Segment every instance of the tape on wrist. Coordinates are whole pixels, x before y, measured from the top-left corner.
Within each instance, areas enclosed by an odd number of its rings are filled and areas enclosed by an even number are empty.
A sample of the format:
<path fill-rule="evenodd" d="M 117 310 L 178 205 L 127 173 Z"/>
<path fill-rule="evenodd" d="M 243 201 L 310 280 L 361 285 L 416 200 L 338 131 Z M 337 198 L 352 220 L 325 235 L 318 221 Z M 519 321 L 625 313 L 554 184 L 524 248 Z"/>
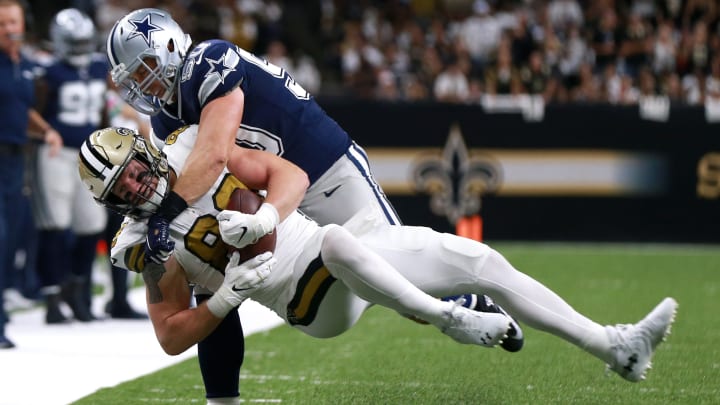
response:
<path fill-rule="evenodd" d="M 171 222 L 173 220 L 188 207 L 187 203 L 183 198 L 173 191 L 170 191 L 161 204 L 156 214 L 166 219 Z"/>

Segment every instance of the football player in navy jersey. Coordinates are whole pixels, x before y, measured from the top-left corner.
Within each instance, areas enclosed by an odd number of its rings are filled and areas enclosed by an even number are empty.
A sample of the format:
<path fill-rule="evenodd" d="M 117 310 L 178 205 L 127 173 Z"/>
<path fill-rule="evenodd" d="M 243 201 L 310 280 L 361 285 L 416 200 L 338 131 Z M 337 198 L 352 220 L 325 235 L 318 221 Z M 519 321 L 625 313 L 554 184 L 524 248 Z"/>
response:
<path fill-rule="evenodd" d="M 140 112 L 152 115 L 152 127 L 159 146 L 172 131 L 189 124 L 199 124 L 198 139 L 173 190 L 155 215 L 149 219 L 146 243 L 146 259 L 160 264 L 168 259 L 174 247 L 168 233 L 170 222 L 186 208 L 208 191 L 217 177 L 226 166 L 230 149 L 236 146 L 267 151 L 291 161 L 306 172 L 311 183 L 299 208 L 320 224 L 342 224 L 364 207 L 371 207 L 391 225 L 401 224 L 397 214 L 371 173 L 366 154 L 335 121 L 328 116 L 305 89 L 286 71 L 227 41 L 216 39 L 202 42 L 193 47 L 190 38 L 166 11 L 148 8 L 133 11 L 115 23 L 107 39 L 106 49 L 111 68 L 111 76 L 126 101 Z M 231 311 L 227 320 L 197 347 L 209 398 L 230 396 L 236 389 L 228 389 L 239 373 L 238 364 L 220 366 L 209 353 L 223 346 L 222 341 L 239 341 L 242 331 L 236 312 Z M 244 244 L 257 239 L 274 228 L 281 218 L 270 203 L 251 218 Z M 522 332 L 514 322 L 512 335 L 502 347 L 517 351 L 522 345 Z M 216 388 L 208 386 L 208 381 L 222 378 L 207 378 L 207 373 L 227 376 L 230 369 L 235 369 L 234 375 Z M 195 291 L 200 301 L 208 298 L 209 292 Z M 230 359 L 225 349 L 216 359 Z M 498 311 L 497 306 L 489 305 L 485 310 Z M 480 298 L 481 303 L 492 302 Z M 242 360 L 242 352 L 235 357 Z"/>
<path fill-rule="evenodd" d="M 45 118 L 63 137 L 64 146 L 59 155 L 52 159 L 47 158 L 48 148 L 44 146 L 39 147 L 35 164 L 33 208 L 36 225 L 39 231 L 37 268 L 42 292 L 46 298 L 46 322 L 50 324 L 67 322 L 66 316 L 60 310 L 59 303 L 63 298 L 71 307 L 75 319 L 86 322 L 96 319 L 91 311 L 91 272 L 96 253 L 96 245 L 106 225 L 107 211 L 95 203 L 92 196 L 75 175 L 78 151 L 87 134 L 99 128 L 103 122 L 105 93 L 108 85 L 107 60 L 96 51 L 95 28 L 92 20 L 78 9 L 63 9 L 53 17 L 49 31 L 54 58 L 44 65 L 38 88 L 39 109 Z"/>

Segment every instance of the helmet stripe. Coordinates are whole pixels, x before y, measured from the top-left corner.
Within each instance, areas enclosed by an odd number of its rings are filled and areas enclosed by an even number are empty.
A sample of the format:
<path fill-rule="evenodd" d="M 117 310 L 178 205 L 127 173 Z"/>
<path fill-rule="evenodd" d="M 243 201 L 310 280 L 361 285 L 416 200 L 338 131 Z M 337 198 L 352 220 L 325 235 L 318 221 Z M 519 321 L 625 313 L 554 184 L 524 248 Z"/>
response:
<path fill-rule="evenodd" d="M 80 158 L 82 162 L 95 176 L 101 180 L 105 180 L 106 176 L 102 173 L 107 169 L 112 169 L 113 165 L 112 164 L 103 162 L 104 158 L 90 145 L 90 141 L 88 138 L 81 146 Z"/>
<path fill-rule="evenodd" d="M 116 54 L 115 49 L 113 45 L 113 39 L 115 36 L 115 32 L 120 26 L 122 24 L 118 21 L 114 26 L 111 31 L 107 38 L 106 49 L 108 50 L 107 55 L 110 63 L 113 68 L 119 64 L 118 58 Z"/>

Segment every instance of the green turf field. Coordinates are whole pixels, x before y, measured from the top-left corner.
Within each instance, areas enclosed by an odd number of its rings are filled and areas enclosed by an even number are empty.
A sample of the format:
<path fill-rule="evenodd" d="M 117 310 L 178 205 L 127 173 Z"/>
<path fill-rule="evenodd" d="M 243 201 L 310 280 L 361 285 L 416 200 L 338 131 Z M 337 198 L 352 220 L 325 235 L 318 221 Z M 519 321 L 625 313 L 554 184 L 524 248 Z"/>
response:
<path fill-rule="evenodd" d="M 720 404 L 720 326 L 717 316 L 720 305 L 720 246 L 629 245 L 494 244 L 517 268 L 546 284 L 581 312 L 601 323 L 625 323 L 637 321 L 665 296 L 674 296 L 680 305 L 672 333 L 658 351 L 647 381 L 634 384 L 604 372 L 604 364 L 567 343 L 547 334 L 525 328 L 526 347 L 518 353 L 456 344 L 433 327 L 413 323 L 384 308 L 372 308 L 352 330 L 337 338 L 325 340 L 311 338 L 286 326 L 248 337 L 246 344 L 246 356 L 241 375 L 241 398 L 246 403 L 337 404 Z M 80 400 L 76 404 L 204 403 L 204 392 L 196 360 L 192 359 L 175 366 L 97 393 Z"/>

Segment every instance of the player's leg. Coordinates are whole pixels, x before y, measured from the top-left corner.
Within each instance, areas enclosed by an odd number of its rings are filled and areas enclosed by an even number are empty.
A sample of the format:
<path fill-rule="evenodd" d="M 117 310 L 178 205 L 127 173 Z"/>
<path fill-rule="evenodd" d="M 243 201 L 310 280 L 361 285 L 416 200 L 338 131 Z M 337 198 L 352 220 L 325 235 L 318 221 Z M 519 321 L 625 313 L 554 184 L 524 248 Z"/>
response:
<path fill-rule="evenodd" d="M 68 280 L 68 294 L 67 299 L 76 318 L 81 321 L 91 321 L 96 319 L 91 310 L 92 295 L 92 270 L 97 254 L 97 244 L 103 236 L 107 223 L 107 212 L 106 208 L 96 203 L 88 190 L 82 183 L 77 174 L 74 178 L 74 190 L 72 204 L 72 223 L 71 227 L 74 234 L 74 238 L 70 255 L 71 263 L 70 280 Z M 76 172 L 76 163 L 69 169 Z"/>
<path fill-rule="evenodd" d="M 23 159 L 20 153 L 16 155 L 0 155 L 0 180 L 2 184 L 0 188 L 0 349 L 9 349 L 16 346 L 5 334 L 5 325 L 8 320 L 8 315 L 5 311 L 2 294 L 5 288 L 8 274 L 11 270 L 14 259 L 15 246 L 14 241 L 16 237 L 20 223 L 16 222 L 18 218 L 17 213 L 23 200 L 21 194 L 23 178 Z"/>
<path fill-rule="evenodd" d="M 401 221 L 387 197 L 372 175 L 367 155 L 360 146 L 353 144 L 343 156 L 322 176 L 309 188 L 299 209 L 322 225 L 331 224 L 344 224 L 359 212 L 372 214 L 378 221 L 393 225 L 401 225 Z M 465 290 L 463 299 L 458 301 L 458 295 L 441 298 L 446 301 L 454 301 L 466 307 L 480 312 L 505 313 L 502 307 L 494 303 L 490 297 L 480 294 L 472 294 Z M 518 323 L 513 320 L 513 327 L 501 345 L 505 350 L 516 352 L 522 348 L 524 341 L 523 333 Z"/>
<path fill-rule="evenodd" d="M 133 309 L 128 301 L 128 278 L 130 273 L 126 270 L 117 266 L 111 265 L 112 298 L 106 304 L 104 310 L 106 314 L 115 319 L 148 319 L 147 315 Z M 103 236 L 109 249 L 112 245 L 112 241 L 122 222 L 123 216 L 107 208 L 108 221 Z"/>
<path fill-rule="evenodd" d="M 391 225 L 400 225 L 401 221 L 384 192 L 372 175 L 365 152 L 354 143 L 348 150 L 345 155 L 340 158 L 314 183 L 309 187 L 303 200 L 299 206 L 302 211 L 321 225 L 334 224 L 343 224 L 358 212 L 369 209 L 376 213 L 387 223 Z"/>
<path fill-rule="evenodd" d="M 49 157 L 49 146 L 39 146 L 31 166 L 32 174 L 30 178 L 33 183 L 32 204 L 33 214 L 38 231 L 37 261 L 36 266 L 40 287 L 40 292 L 44 295 L 46 303 L 46 322 L 50 324 L 67 322 L 67 319 L 60 309 L 61 297 L 61 286 L 65 280 L 70 267 L 68 251 L 69 247 L 67 233 L 71 223 L 72 211 L 72 198 L 74 179 L 79 176 L 75 173 L 66 175 L 68 165 L 77 165 L 77 154 L 66 148 L 62 149 L 58 155 L 52 158 Z"/>
<path fill-rule="evenodd" d="M 431 323 L 456 340 L 462 343 L 470 343 L 491 347 L 499 343 L 506 335 L 511 322 L 507 316 L 497 313 L 482 313 L 465 308 L 453 302 L 441 301 L 423 292 L 404 277 L 395 268 L 373 252 L 365 247 L 344 228 L 332 225 L 327 228 L 321 251 L 321 257 L 329 273 L 343 283 L 354 293 L 369 302 L 385 306 L 404 314 L 409 314 Z M 411 262 L 395 263 L 401 266 L 414 266 Z"/>
<path fill-rule="evenodd" d="M 237 310 L 228 312 L 229 313 L 212 333 L 198 343 L 198 359 L 205 389 L 208 404 L 239 404 L 239 375 L 244 356 L 244 335 Z M 198 304 L 208 299 L 211 295 L 204 291 L 195 294 Z"/>
<path fill-rule="evenodd" d="M 558 295 L 538 281 L 517 270 L 498 252 L 484 244 L 454 235 L 438 233 L 428 228 L 412 227 L 391 227 L 369 232 L 361 236 L 363 242 L 390 263 L 396 266 L 405 277 L 424 291 L 433 294 L 448 295 L 466 291 L 491 295 L 521 321 L 535 328 L 555 335 L 583 349 L 609 364 L 617 364 L 618 341 L 627 337 L 627 341 L 641 341 L 640 357 L 645 361 L 640 374 L 634 373 L 629 379 L 636 378 L 644 372 L 655 347 L 666 333 L 672 321 L 675 309 L 674 301 L 664 301 L 645 320 L 631 328 L 630 332 L 618 332 L 617 328 L 600 325 L 577 311 Z M 413 266 L 400 266 L 409 262 Z"/>

